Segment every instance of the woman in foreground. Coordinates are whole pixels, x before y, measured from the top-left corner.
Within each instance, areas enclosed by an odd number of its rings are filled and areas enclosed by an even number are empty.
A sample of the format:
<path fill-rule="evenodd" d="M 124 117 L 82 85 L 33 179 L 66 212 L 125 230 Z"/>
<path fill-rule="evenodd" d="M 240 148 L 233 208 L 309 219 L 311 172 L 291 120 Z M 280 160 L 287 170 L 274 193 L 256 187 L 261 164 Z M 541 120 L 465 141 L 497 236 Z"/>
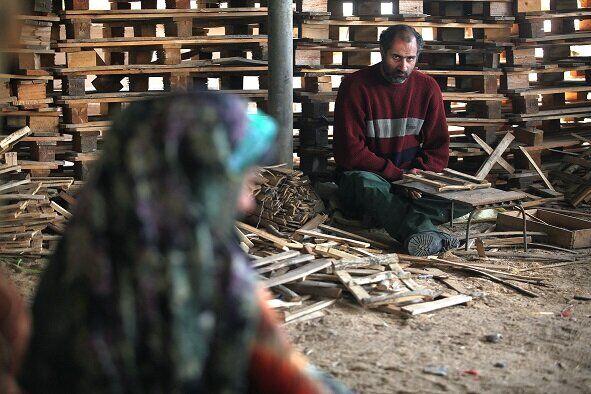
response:
<path fill-rule="evenodd" d="M 344 392 L 340 386 L 317 372 L 285 342 L 264 304 L 264 298 L 234 237 L 233 225 L 238 213 L 236 205 L 245 206 L 244 178 L 247 171 L 269 153 L 276 133 L 272 119 L 260 115 L 248 117 L 243 103 L 236 98 L 215 93 L 195 92 L 132 105 L 117 118 L 105 141 L 105 149 L 91 179 L 79 199 L 77 210 L 64 237 L 43 276 L 33 307 L 33 328 L 29 355 L 22 372 L 23 389 L 31 393 L 65 392 L 154 393 L 307 393 Z"/>

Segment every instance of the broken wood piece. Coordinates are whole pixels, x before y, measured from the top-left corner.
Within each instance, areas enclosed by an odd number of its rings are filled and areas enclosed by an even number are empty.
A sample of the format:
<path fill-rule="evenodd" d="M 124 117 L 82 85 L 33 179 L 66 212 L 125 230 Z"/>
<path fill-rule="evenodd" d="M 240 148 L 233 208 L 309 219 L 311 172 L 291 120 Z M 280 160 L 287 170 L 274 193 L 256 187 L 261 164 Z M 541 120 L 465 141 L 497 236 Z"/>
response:
<path fill-rule="evenodd" d="M 493 148 L 491 147 L 483 140 L 477 135 L 475 134 L 470 134 L 473 138 L 482 148 L 489 155 L 493 153 Z M 503 167 L 509 174 L 514 174 L 515 170 L 513 166 L 507 162 L 504 158 L 500 157 L 497 159 L 497 163 Z"/>
<path fill-rule="evenodd" d="M 236 227 L 234 225 L 235 232 L 238 237 L 240 242 L 245 244 L 249 249 L 253 247 L 254 247 L 254 243 L 247 237 Z"/>
<path fill-rule="evenodd" d="M 481 238 L 476 238 L 475 245 L 477 250 L 478 256 L 482 258 L 486 258 L 485 247 L 484 249 L 484 244 Z"/>
<path fill-rule="evenodd" d="M 447 174 L 456 176 L 476 183 L 480 183 L 484 180 L 480 179 L 479 179 L 474 176 L 467 174 L 448 168 L 444 168 L 443 172 Z"/>
<path fill-rule="evenodd" d="M 307 321 L 324 317 L 326 315 L 324 311 L 320 310 L 319 311 L 313 312 L 295 319 L 283 324 L 284 325 Z"/>
<path fill-rule="evenodd" d="M 557 191 L 555 189 L 550 182 L 543 173 L 542 171 L 535 161 L 524 147 L 520 146 L 519 147 L 519 148 L 526 158 L 534 168 L 535 170 L 549 189 L 553 191 Z"/>
<path fill-rule="evenodd" d="M 482 180 L 488 175 L 491 170 L 498 160 L 509 146 L 514 139 L 515 138 L 512 133 L 507 133 L 495 148 L 486 161 L 482 165 L 478 171 L 475 175 L 475 178 Z"/>
<path fill-rule="evenodd" d="M 396 304 L 400 304 L 407 303 L 412 301 L 429 299 L 429 300 L 433 298 L 433 292 L 428 289 L 422 288 L 415 290 L 398 292 L 374 296 L 370 297 L 366 302 L 365 306 L 370 308 L 374 308 L 383 305 L 395 303 Z"/>
<path fill-rule="evenodd" d="M 496 247 L 502 245 L 523 245 L 524 240 L 523 237 L 508 237 L 506 238 L 497 238 L 481 240 L 486 248 Z M 529 247 L 532 240 L 532 237 L 528 235 L 527 241 Z"/>
<path fill-rule="evenodd" d="M 466 303 L 472 301 L 472 297 L 467 295 L 460 294 L 455 296 L 450 297 L 439 300 L 405 306 L 401 307 L 402 311 L 409 313 L 414 316 L 417 315 L 442 309 L 448 307 Z"/>
<path fill-rule="evenodd" d="M 481 239 L 493 237 L 506 236 L 514 236 L 523 235 L 523 231 L 498 231 L 494 232 L 474 234 L 471 234 L 469 238 L 481 238 Z M 547 236 L 547 234 L 543 232 L 529 231 L 526 233 L 530 236 Z"/>
<path fill-rule="evenodd" d="M 367 276 L 356 278 L 354 278 L 355 283 L 359 285 L 364 285 L 381 282 L 385 280 L 389 280 L 398 277 L 397 274 L 391 271 L 387 271 L 385 272 L 381 272 L 377 273 Z"/>
<path fill-rule="evenodd" d="M 343 251 L 336 248 L 332 246 L 325 246 L 321 244 L 314 246 L 314 251 L 318 252 L 321 254 L 328 255 L 326 256 L 342 259 L 342 258 L 346 259 L 350 259 L 358 257 L 354 255 Z"/>
<path fill-rule="evenodd" d="M 300 306 L 302 305 L 302 301 L 296 301 L 294 302 L 286 301 L 279 299 L 271 299 L 266 301 L 267 305 L 270 309 L 288 308 L 293 307 Z"/>
<path fill-rule="evenodd" d="M 317 238 L 324 239 L 341 243 L 345 243 L 362 248 L 366 248 L 370 247 L 370 243 L 342 237 L 326 234 L 314 231 L 305 230 L 296 230 L 296 233 Z"/>
<path fill-rule="evenodd" d="M 251 262 L 251 267 L 256 268 L 276 262 L 282 260 L 294 257 L 300 255 L 300 252 L 296 251 L 287 251 L 270 256 L 259 259 Z"/>
<path fill-rule="evenodd" d="M 316 272 L 320 271 L 328 267 L 332 264 L 331 260 L 327 259 L 319 259 L 290 271 L 282 275 L 265 280 L 261 281 L 262 287 L 266 288 L 275 286 L 295 281 L 304 278 L 309 275 Z"/>
<path fill-rule="evenodd" d="M 398 263 L 393 263 L 388 265 L 388 266 L 392 271 L 396 273 L 398 277 L 404 285 L 412 291 L 417 291 L 423 289 L 423 287 L 419 285 L 411 278 L 406 275 L 407 273 L 402 269 Z"/>
<path fill-rule="evenodd" d="M 309 261 L 315 259 L 315 256 L 307 254 L 303 254 L 287 259 L 282 260 L 258 269 L 255 271 L 259 274 L 262 274 L 277 270 L 278 269 L 287 267 Z"/>
<path fill-rule="evenodd" d="M 541 248 L 560 251 L 566 253 L 578 255 L 579 253 L 578 251 L 547 244 L 530 242 L 528 240 L 528 247 L 537 248 Z"/>
<path fill-rule="evenodd" d="M 319 297 L 323 297 L 337 299 L 341 297 L 342 293 L 342 289 L 339 284 L 307 280 L 286 284 L 285 286 L 300 294 L 310 295 Z"/>
<path fill-rule="evenodd" d="M 62 207 L 58 204 L 51 200 L 50 205 L 54 210 L 62 215 L 67 219 L 71 219 L 72 215 L 71 213 Z"/>
<path fill-rule="evenodd" d="M 240 222 L 236 222 L 236 226 L 240 229 L 256 235 L 266 240 L 270 241 L 279 246 L 286 247 L 292 249 L 301 249 L 304 247 L 301 243 L 294 241 L 289 241 L 271 234 L 265 231 L 252 226 L 245 223 Z"/>
<path fill-rule="evenodd" d="M 368 301 L 371 297 L 367 291 L 361 286 L 357 284 L 351 276 L 345 271 L 335 271 L 335 275 L 338 277 L 341 282 L 359 303 L 360 305 L 365 306 Z"/>
<path fill-rule="evenodd" d="M 4 153 L 12 145 L 13 145 L 23 138 L 30 134 L 31 134 L 32 130 L 27 126 L 26 126 L 14 132 L 0 140 L 0 153 Z"/>
<path fill-rule="evenodd" d="M 388 265 L 394 263 L 399 263 L 398 254 L 388 254 L 372 256 L 362 257 L 355 257 L 351 259 L 345 259 L 334 262 L 334 270 L 344 270 L 352 268 L 359 268 L 368 267 L 374 265 Z"/>
<path fill-rule="evenodd" d="M 299 230 L 313 230 L 317 228 L 321 225 L 328 220 L 328 215 L 322 214 L 318 214 L 303 225 Z M 297 241 L 302 241 L 304 237 L 303 234 L 297 234 L 297 230 L 296 233 L 292 238 Z"/>
<path fill-rule="evenodd" d="M 294 311 L 288 312 L 284 312 L 284 322 L 288 322 L 292 321 L 301 317 L 321 310 L 334 304 L 337 301 L 333 299 L 329 300 L 320 301 L 308 306 L 299 309 Z"/>

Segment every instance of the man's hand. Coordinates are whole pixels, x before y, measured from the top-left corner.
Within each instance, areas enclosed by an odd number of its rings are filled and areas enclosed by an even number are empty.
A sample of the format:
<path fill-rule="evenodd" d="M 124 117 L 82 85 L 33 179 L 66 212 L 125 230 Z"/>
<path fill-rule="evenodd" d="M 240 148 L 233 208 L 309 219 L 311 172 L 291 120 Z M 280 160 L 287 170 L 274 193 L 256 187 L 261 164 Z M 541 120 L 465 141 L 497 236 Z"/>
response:
<path fill-rule="evenodd" d="M 411 199 L 416 200 L 420 199 L 422 196 L 421 192 L 417 190 L 408 189 L 408 195 Z"/>

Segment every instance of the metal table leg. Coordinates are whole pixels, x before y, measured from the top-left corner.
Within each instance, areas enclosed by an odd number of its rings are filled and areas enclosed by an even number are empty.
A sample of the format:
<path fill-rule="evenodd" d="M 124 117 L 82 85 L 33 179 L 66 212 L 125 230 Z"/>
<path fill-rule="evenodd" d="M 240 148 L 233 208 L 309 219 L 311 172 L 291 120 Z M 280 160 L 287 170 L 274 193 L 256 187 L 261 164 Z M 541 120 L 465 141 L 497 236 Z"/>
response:
<path fill-rule="evenodd" d="M 527 220 L 525 212 L 525 210 L 521 204 L 522 203 L 520 203 L 516 205 L 516 209 L 520 210 L 523 217 L 523 241 L 524 251 L 526 252 L 528 251 L 527 238 Z"/>
<path fill-rule="evenodd" d="M 476 208 L 470 212 L 467 222 L 466 233 L 465 244 L 465 248 L 466 252 L 468 250 L 469 238 L 471 222 L 473 217 L 476 212 L 480 210 L 479 208 Z"/>

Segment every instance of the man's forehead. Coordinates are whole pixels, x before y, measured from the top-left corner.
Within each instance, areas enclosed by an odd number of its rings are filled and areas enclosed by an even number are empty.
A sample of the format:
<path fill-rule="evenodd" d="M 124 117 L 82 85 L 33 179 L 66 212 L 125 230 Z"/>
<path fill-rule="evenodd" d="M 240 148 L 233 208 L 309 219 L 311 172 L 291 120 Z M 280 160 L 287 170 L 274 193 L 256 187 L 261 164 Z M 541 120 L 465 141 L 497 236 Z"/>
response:
<path fill-rule="evenodd" d="M 390 53 L 399 55 L 407 57 L 410 56 L 416 56 L 418 51 L 417 41 L 415 37 L 412 37 L 409 41 L 399 38 L 395 38 L 392 43 L 388 51 Z"/>

